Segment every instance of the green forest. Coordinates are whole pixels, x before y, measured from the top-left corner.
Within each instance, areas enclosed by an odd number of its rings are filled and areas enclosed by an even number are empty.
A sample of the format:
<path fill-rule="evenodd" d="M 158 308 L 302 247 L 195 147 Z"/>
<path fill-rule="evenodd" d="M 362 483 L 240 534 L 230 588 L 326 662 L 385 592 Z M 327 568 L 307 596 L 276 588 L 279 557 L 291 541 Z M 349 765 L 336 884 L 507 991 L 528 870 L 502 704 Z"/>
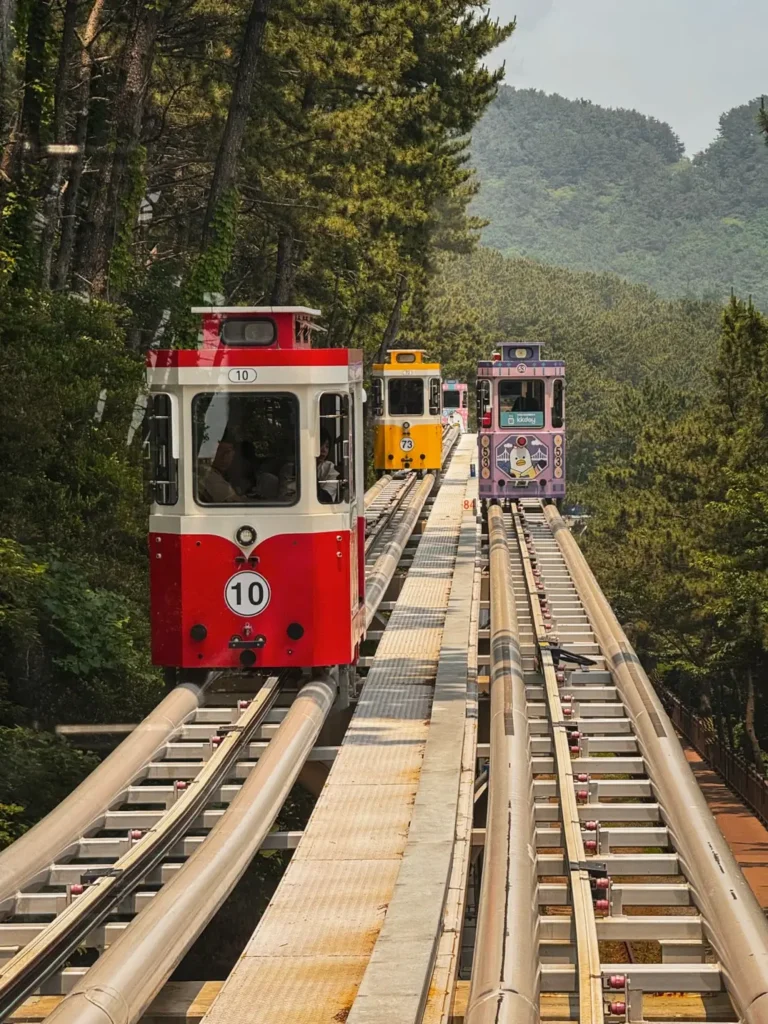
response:
<path fill-rule="evenodd" d="M 592 512 L 585 543 L 596 571 L 655 676 L 718 719 L 724 738 L 758 758 L 757 743 L 768 749 L 763 677 L 768 650 L 768 592 L 761 577 L 768 559 L 768 499 L 760 470 L 768 422 L 768 324 L 754 308 L 735 298 L 723 313 L 729 287 L 768 305 L 761 265 L 767 156 L 751 106 L 724 117 L 721 138 L 691 163 L 670 128 L 648 118 L 506 88 L 484 62 L 511 31 L 475 0 L 393 0 L 385 5 L 347 0 L 229 0 L 0 0 L 0 350 L 6 392 L 0 411 L 0 452 L 5 470 L 0 507 L 0 847 L 53 807 L 97 762 L 54 736 L 58 722 L 135 722 L 158 701 L 164 684 L 150 662 L 142 446 L 144 355 L 147 348 L 195 345 L 198 331 L 188 309 L 194 304 L 307 304 L 323 310 L 323 345 L 363 347 L 368 361 L 396 338 L 426 346 L 450 375 L 474 383 L 475 364 L 503 339 L 540 338 L 549 356 L 568 360 L 569 494 Z"/>
<path fill-rule="evenodd" d="M 149 661 L 146 554 L 147 507 L 142 494 L 142 391 L 146 348 L 195 345 L 198 328 L 188 309 L 199 304 L 308 304 L 324 310 L 325 344 L 360 346 L 372 355 L 402 320 L 423 318 L 430 270 L 439 253 L 469 251 L 480 225 L 466 212 L 474 187 L 466 160 L 468 134 L 495 94 L 501 73 L 486 71 L 482 59 L 512 31 L 489 18 L 486 3 L 397 0 L 387 4 L 318 0 L 273 4 L 266 0 L 0 0 L 0 351 L 6 398 L 0 408 L 0 451 L 6 474 L 0 498 L 0 732 L 4 766 L 0 779 L 0 840 L 12 837 L 52 807 L 95 762 L 67 746 L 50 731 L 57 722 L 137 721 L 162 694 L 161 679 Z"/>
<path fill-rule="evenodd" d="M 666 297 L 688 296 L 725 302 L 732 289 L 768 309 L 768 280 L 764 271 L 768 250 L 768 195 L 763 142 L 757 120 L 760 98 L 723 114 L 717 138 L 706 150 L 690 159 L 671 126 L 631 110 L 608 110 L 587 101 L 574 101 L 532 90 L 517 90 L 504 86 L 473 134 L 472 158 L 482 185 L 472 211 L 490 222 L 483 235 L 484 242 L 510 255 L 521 255 L 573 269 L 614 272 L 634 282 L 647 284 Z"/>

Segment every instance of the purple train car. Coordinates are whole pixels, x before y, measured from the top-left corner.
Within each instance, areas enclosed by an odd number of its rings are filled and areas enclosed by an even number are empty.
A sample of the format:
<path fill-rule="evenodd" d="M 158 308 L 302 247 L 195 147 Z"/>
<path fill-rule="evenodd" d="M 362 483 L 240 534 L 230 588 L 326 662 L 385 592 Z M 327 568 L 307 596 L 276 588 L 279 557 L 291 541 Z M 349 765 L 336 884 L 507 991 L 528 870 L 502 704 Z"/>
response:
<path fill-rule="evenodd" d="M 481 499 L 513 499 L 522 495 L 560 500 L 565 495 L 565 444 L 564 361 L 541 359 L 541 342 L 503 343 L 500 353 L 494 353 L 492 361 L 479 361 L 477 375 L 477 416 L 479 436 L 479 495 Z"/>

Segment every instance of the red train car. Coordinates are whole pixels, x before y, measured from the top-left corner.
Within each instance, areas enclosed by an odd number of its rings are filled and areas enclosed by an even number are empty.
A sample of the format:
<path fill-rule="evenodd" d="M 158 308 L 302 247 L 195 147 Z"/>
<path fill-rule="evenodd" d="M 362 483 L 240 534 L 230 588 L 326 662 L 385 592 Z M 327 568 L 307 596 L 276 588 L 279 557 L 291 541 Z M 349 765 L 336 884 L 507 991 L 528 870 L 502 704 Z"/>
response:
<path fill-rule="evenodd" d="M 196 350 L 153 351 L 148 354 L 150 483 L 152 494 L 149 534 L 153 661 L 166 668 L 192 669 L 311 667 L 354 664 L 364 632 L 364 498 L 362 406 L 363 353 L 344 349 L 312 349 L 311 337 L 319 311 L 298 307 L 233 307 L 193 309 L 202 317 L 202 345 Z"/>

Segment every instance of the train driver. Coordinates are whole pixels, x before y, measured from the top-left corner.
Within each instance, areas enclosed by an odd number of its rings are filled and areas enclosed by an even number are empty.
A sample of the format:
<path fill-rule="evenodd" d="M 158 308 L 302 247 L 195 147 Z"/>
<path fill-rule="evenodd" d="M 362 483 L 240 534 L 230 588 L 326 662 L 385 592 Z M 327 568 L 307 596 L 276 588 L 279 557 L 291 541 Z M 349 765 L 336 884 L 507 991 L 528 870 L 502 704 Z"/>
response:
<path fill-rule="evenodd" d="M 332 461 L 328 458 L 331 445 L 331 439 L 327 431 L 321 430 L 321 436 L 320 453 L 317 457 L 317 488 L 318 500 L 322 503 L 336 503 L 338 499 L 340 473 Z"/>

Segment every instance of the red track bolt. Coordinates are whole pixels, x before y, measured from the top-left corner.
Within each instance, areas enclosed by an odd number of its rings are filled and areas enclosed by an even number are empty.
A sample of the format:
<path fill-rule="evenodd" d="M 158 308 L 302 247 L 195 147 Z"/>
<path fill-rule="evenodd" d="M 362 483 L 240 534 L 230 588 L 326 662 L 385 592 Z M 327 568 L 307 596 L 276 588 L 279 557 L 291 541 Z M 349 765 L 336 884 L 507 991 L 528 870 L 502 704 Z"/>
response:
<path fill-rule="evenodd" d="M 569 707 L 563 707 L 562 712 L 565 718 L 570 717 L 573 715 L 573 708 Z"/>
<path fill-rule="evenodd" d="M 251 702 L 248 700 L 238 700 L 238 710 L 242 712 L 246 710 L 249 706 Z"/>
<path fill-rule="evenodd" d="M 215 748 L 221 743 L 222 737 L 218 736 L 212 736 L 210 740 L 211 746 Z"/>
<path fill-rule="evenodd" d="M 174 783 L 174 790 L 181 791 L 186 790 L 187 786 L 187 782 L 182 780 L 176 780 Z"/>
<path fill-rule="evenodd" d="M 583 802 L 587 802 L 589 798 L 589 792 L 586 790 L 578 790 L 576 793 L 576 797 L 578 801 Z"/>
<path fill-rule="evenodd" d="M 612 989 L 623 989 L 626 984 L 626 976 L 622 975 L 613 975 L 608 978 L 608 987 Z"/>
<path fill-rule="evenodd" d="M 590 775 L 587 773 L 581 773 L 576 776 L 577 781 L 581 783 L 585 783 L 590 781 Z"/>
<path fill-rule="evenodd" d="M 539 581 L 537 583 L 537 587 L 538 589 L 543 591 L 545 589 L 544 584 L 543 582 Z"/>
<path fill-rule="evenodd" d="M 578 741 L 581 737 L 582 734 L 578 731 L 572 731 L 569 735 L 570 739 L 573 740 Z"/>
<path fill-rule="evenodd" d="M 596 911 L 601 912 L 608 912 L 610 905 L 609 901 L 604 899 L 599 899 L 594 901 L 594 907 Z"/>
<path fill-rule="evenodd" d="M 144 833 L 143 831 L 138 829 L 133 829 L 135 830 L 130 830 L 128 838 L 132 841 L 138 841 L 143 837 Z"/>
<path fill-rule="evenodd" d="M 595 879 L 594 884 L 596 889 L 601 890 L 608 890 L 610 887 L 611 881 L 609 877 L 604 877 Z"/>
<path fill-rule="evenodd" d="M 573 696 L 570 694 L 563 694 L 561 697 L 561 702 L 565 704 L 570 704 L 573 700 Z"/>
<path fill-rule="evenodd" d="M 85 886 L 79 883 L 73 883 L 69 888 L 69 892 L 71 896 L 77 896 L 82 894 L 85 890 Z"/>
<path fill-rule="evenodd" d="M 593 853 L 597 851 L 597 844 L 596 840 L 584 840 L 584 848 L 587 853 Z"/>
<path fill-rule="evenodd" d="M 615 1001 L 610 1003 L 609 1004 L 608 1009 L 610 1014 L 618 1016 L 623 1016 L 626 1012 L 626 1004 L 622 1001 Z"/>
<path fill-rule="evenodd" d="M 565 674 L 564 670 L 556 670 L 556 678 L 557 682 L 561 684 L 565 682 Z"/>
<path fill-rule="evenodd" d="M 548 631 L 552 629 L 552 625 L 551 622 L 547 622 L 545 623 L 544 624 L 544 629 Z"/>
<path fill-rule="evenodd" d="M 575 744 L 570 746 L 570 751 L 571 753 L 577 755 L 581 753 L 580 748 L 578 744 Z"/>
<path fill-rule="evenodd" d="M 585 830 L 593 832 L 599 830 L 599 822 L 593 820 L 585 822 L 584 826 Z"/>

